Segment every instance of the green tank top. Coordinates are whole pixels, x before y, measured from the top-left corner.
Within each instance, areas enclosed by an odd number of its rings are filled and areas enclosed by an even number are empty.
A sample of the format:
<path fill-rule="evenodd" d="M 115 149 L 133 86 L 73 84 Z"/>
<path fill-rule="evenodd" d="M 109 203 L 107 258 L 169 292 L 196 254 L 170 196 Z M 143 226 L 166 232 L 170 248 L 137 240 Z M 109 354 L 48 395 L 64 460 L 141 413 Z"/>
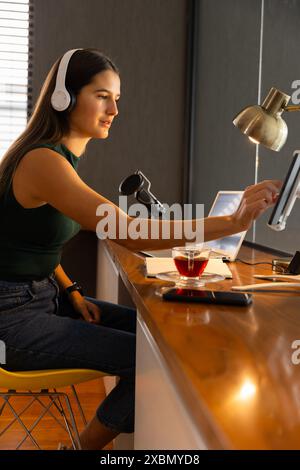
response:
<path fill-rule="evenodd" d="M 49 204 L 34 208 L 23 208 L 18 202 L 14 196 L 11 183 L 0 200 L 0 280 L 17 281 L 40 280 L 50 275 L 60 263 L 63 245 L 78 233 L 81 227 L 78 223 L 66 216 Z M 68 160 L 72 167 L 77 171 L 79 160 L 75 155 L 62 144 L 40 144 L 31 148 L 48 148 L 57 152 Z"/>

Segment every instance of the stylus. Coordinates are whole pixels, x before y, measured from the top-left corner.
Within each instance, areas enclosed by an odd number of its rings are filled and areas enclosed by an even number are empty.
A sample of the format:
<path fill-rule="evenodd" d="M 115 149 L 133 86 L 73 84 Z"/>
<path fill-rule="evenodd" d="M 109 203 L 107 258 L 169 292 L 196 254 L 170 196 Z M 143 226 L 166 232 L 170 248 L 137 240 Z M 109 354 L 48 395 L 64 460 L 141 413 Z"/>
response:
<path fill-rule="evenodd" d="M 286 275 L 275 274 L 271 275 L 254 275 L 254 278 L 259 279 L 272 280 L 276 281 L 277 279 L 280 280 L 288 280 L 297 281 L 297 279 L 300 283 L 300 275 Z"/>
<path fill-rule="evenodd" d="M 296 283 L 288 282 L 272 282 L 270 283 L 252 284 L 248 285 L 234 286 L 231 287 L 231 290 L 239 291 L 252 290 L 268 288 L 273 288 L 277 289 L 279 287 L 299 287 L 300 289 L 300 282 Z"/>

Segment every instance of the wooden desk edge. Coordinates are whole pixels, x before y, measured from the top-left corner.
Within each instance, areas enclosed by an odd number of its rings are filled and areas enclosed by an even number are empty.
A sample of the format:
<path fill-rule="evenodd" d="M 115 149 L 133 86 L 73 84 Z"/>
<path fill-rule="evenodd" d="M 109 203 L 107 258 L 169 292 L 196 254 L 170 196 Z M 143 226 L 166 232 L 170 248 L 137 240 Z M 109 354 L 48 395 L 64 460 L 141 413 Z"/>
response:
<path fill-rule="evenodd" d="M 156 343 L 160 352 L 170 371 L 179 394 L 183 401 L 183 405 L 187 410 L 189 415 L 195 426 L 201 430 L 201 435 L 208 449 L 220 450 L 225 449 L 232 449 L 233 447 L 213 419 L 206 405 L 200 399 L 189 382 L 172 350 L 167 346 L 155 324 L 152 322 L 142 298 L 129 279 L 123 267 L 119 257 L 118 252 L 126 249 L 110 241 L 105 243 L 106 248 L 117 269 L 124 284 L 138 310 L 142 315 L 144 321 L 149 331 Z M 133 255 L 142 259 L 142 256 L 134 252 L 129 252 Z"/>

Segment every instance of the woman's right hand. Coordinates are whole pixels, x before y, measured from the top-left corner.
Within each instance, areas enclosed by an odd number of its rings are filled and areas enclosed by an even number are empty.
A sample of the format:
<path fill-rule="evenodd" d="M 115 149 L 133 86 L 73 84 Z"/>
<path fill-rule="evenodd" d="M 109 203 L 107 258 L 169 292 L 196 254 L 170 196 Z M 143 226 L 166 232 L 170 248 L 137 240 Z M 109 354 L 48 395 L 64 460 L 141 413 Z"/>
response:
<path fill-rule="evenodd" d="M 100 308 L 95 304 L 85 299 L 85 297 L 81 295 L 78 291 L 74 291 L 69 294 L 69 300 L 73 307 L 76 312 L 81 315 L 84 320 L 90 323 L 100 324 L 100 320 L 101 314 Z"/>
<path fill-rule="evenodd" d="M 231 216 L 233 224 L 237 227 L 237 232 L 248 230 L 254 221 L 276 202 L 283 182 L 276 180 L 266 180 L 257 184 L 249 186 L 245 190 L 240 204 L 236 212 Z"/>

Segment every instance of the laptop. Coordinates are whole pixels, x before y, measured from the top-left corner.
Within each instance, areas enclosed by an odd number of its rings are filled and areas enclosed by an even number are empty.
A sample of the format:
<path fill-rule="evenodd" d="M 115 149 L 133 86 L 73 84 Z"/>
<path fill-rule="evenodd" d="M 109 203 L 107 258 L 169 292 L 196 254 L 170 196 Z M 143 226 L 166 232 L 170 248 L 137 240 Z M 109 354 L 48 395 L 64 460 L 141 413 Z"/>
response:
<path fill-rule="evenodd" d="M 221 255 L 224 260 L 229 261 L 235 261 L 247 231 L 246 231 L 208 242 L 205 244 L 211 247 L 213 251 Z M 208 216 L 219 216 L 230 215 L 236 211 L 242 199 L 243 191 L 219 191 L 217 194 L 209 213 Z"/>
<path fill-rule="evenodd" d="M 224 261 L 234 261 L 236 258 L 247 231 L 245 231 L 240 233 L 214 240 L 206 243 L 213 251 L 221 256 Z M 240 203 L 244 191 L 219 191 L 216 196 L 212 206 L 208 215 L 211 216 L 222 216 L 231 214 L 236 211 Z M 163 250 L 154 250 L 142 251 L 143 254 L 156 257 L 172 257 L 172 250 L 165 249 Z"/>

